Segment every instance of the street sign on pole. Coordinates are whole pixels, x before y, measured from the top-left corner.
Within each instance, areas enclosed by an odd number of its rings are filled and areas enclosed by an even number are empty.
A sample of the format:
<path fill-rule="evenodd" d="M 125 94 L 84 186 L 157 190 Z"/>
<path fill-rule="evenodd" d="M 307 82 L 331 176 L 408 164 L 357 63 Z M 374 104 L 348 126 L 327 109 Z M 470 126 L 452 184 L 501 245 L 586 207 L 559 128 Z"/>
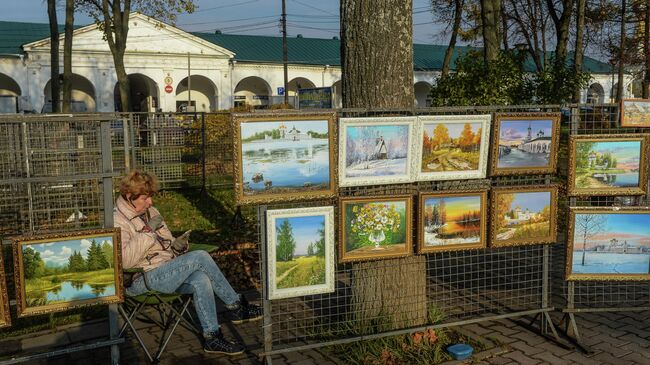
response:
<path fill-rule="evenodd" d="M 277 87 L 277 94 L 280 95 L 284 95 L 285 91 L 285 88 L 283 87 Z"/>

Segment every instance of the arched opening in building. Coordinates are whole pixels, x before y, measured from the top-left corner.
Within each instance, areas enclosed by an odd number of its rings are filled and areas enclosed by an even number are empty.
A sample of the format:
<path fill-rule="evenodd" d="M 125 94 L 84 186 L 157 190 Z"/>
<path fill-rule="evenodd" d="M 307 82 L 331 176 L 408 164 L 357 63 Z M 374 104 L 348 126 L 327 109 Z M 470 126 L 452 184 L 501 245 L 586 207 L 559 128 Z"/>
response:
<path fill-rule="evenodd" d="M 159 108 L 158 99 L 158 85 L 149 77 L 142 74 L 129 74 L 128 77 L 130 85 L 130 100 L 132 112 L 154 112 Z M 116 83 L 114 90 L 114 103 L 116 111 L 124 111 L 121 105 L 119 83 Z"/>
<path fill-rule="evenodd" d="M 234 107 L 241 106 L 246 104 L 251 105 L 256 108 L 267 108 L 271 103 L 271 89 L 268 83 L 260 77 L 251 76 L 243 79 L 236 85 L 234 96 Z"/>
<path fill-rule="evenodd" d="M 85 77 L 77 74 L 72 74 L 72 84 L 71 103 L 70 108 L 71 112 L 96 112 L 96 104 L 95 89 L 92 83 Z M 52 80 L 50 79 L 46 84 L 44 90 L 44 99 L 45 103 L 43 107 L 43 112 L 52 112 L 52 99 L 51 84 Z M 62 86 L 61 84 L 60 97 L 59 96 L 60 106 L 59 110 L 62 110 L 63 94 Z M 61 81 L 63 76 L 61 75 Z"/>
<path fill-rule="evenodd" d="M 426 82 L 421 81 L 414 84 L 414 90 L 416 107 L 422 108 L 431 106 L 431 101 L 429 98 L 429 93 L 431 89 L 432 85 Z"/>
<path fill-rule="evenodd" d="M 604 95 L 605 97 L 603 86 L 598 83 L 594 83 L 589 86 L 587 90 L 586 103 L 600 104 L 604 103 Z"/>
<path fill-rule="evenodd" d="M 298 90 L 302 89 L 311 88 L 315 88 L 315 84 L 311 81 L 302 77 L 298 77 L 293 79 L 287 84 L 289 100 L 289 104 L 297 108 L 298 106 Z"/>
<path fill-rule="evenodd" d="M 342 108 L 342 82 L 343 81 L 339 80 L 332 85 L 332 107 L 335 108 Z"/>
<path fill-rule="evenodd" d="M 180 81 L 176 87 L 176 111 L 187 111 L 188 97 L 189 96 L 192 105 L 197 112 L 210 112 L 218 110 L 218 92 L 216 85 L 207 77 L 200 75 L 191 75 L 190 78 L 187 77 Z M 188 79 L 189 79 L 189 86 L 192 88 L 188 94 Z"/>
<path fill-rule="evenodd" d="M 10 77 L 4 74 L 0 73 L 0 113 L 14 113 L 18 111 L 18 101 L 17 97 L 21 95 L 21 90 L 18 84 Z"/>

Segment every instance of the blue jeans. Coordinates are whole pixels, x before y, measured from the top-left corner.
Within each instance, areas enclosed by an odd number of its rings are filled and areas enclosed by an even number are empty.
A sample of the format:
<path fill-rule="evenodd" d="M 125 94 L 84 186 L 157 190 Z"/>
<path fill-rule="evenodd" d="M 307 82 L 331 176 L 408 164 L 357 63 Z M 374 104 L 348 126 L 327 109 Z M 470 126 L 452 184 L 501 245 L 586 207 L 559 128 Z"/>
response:
<path fill-rule="evenodd" d="M 239 300 L 239 296 L 233 289 L 209 254 L 204 251 L 192 251 L 171 260 L 137 278 L 127 290 L 129 295 L 133 296 L 142 294 L 148 291 L 147 286 L 151 289 L 163 293 L 170 294 L 175 293 L 192 295 L 195 309 L 202 327 L 204 335 L 219 329 L 215 300 L 215 295 L 221 299 L 227 306 L 232 306 Z"/>

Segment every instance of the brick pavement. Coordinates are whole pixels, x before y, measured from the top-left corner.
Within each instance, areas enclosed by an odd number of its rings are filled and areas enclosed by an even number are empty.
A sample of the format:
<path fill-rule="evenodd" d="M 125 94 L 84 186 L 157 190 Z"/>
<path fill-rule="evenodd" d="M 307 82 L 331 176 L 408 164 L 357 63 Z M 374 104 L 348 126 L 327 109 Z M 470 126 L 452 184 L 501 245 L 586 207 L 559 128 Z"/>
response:
<path fill-rule="evenodd" d="M 628 313 L 590 313 L 577 315 L 579 328 L 586 344 L 591 347 L 593 353 L 587 354 L 575 349 L 564 348 L 521 326 L 522 321 L 504 320 L 461 326 L 463 332 L 469 333 L 495 344 L 495 348 L 479 354 L 472 360 L 472 364 L 591 364 L 650 364 L 650 312 Z M 262 336 L 261 321 L 238 325 L 224 324 L 224 332 L 244 342 L 250 351 L 243 355 L 231 357 L 204 354 L 197 336 L 185 328 L 179 328 L 160 364 L 217 364 L 221 365 L 244 364 L 262 364 L 257 355 L 261 350 Z M 48 333 L 0 342 L 0 349 L 6 351 L 7 346 L 35 350 L 39 347 L 68 343 L 106 333 L 106 323 L 100 322 L 77 327 L 71 326 L 53 333 Z M 337 360 L 323 350 L 310 350 L 273 356 L 273 364 L 285 365 L 338 364 Z M 34 365 L 47 364 L 85 364 L 101 365 L 109 362 L 108 349 L 98 349 L 30 363 Z M 125 344 L 120 345 L 122 364 L 146 364 L 145 357 L 134 338 L 129 336 Z M 161 332 L 153 326 L 140 324 L 145 342 L 150 343 L 160 338 Z"/>

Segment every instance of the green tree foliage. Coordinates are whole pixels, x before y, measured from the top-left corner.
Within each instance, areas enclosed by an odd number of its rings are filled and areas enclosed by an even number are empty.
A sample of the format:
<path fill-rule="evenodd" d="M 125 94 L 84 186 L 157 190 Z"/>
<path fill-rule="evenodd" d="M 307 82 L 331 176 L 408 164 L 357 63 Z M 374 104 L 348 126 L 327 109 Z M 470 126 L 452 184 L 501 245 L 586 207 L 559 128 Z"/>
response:
<path fill-rule="evenodd" d="M 314 254 L 319 257 L 325 257 L 325 226 L 324 221 L 321 225 L 321 227 L 318 231 L 319 235 L 320 236 L 318 240 L 314 242 Z"/>
<path fill-rule="evenodd" d="M 86 271 L 86 264 L 84 259 L 80 252 L 74 251 L 72 255 L 69 257 L 68 262 L 68 271 L 71 272 L 81 272 Z"/>
<path fill-rule="evenodd" d="M 284 219 L 277 234 L 277 240 L 276 261 L 289 261 L 293 260 L 296 244 L 295 239 L 293 235 L 293 230 L 291 225 L 288 219 Z"/>
<path fill-rule="evenodd" d="M 109 265 L 108 267 L 111 268 L 113 267 L 113 255 L 114 257 L 113 251 L 113 247 L 108 241 L 104 241 L 101 246 L 101 250 Z"/>
<path fill-rule="evenodd" d="M 90 247 L 87 252 L 86 266 L 88 271 L 92 271 L 105 269 L 110 267 L 108 261 L 104 255 L 100 244 L 93 240 Z"/>
<path fill-rule="evenodd" d="M 23 250 L 23 266 L 25 274 L 25 279 L 30 279 L 39 277 L 43 275 L 45 268 L 44 262 L 41 258 L 39 252 L 37 252 L 30 247 Z"/>
<path fill-rule="evenodd" d="M 596 143 L 590 142 L 576 142 L 576 166 L 579 168 L 589 168 L 588 160 L 589 154 Z"/>

